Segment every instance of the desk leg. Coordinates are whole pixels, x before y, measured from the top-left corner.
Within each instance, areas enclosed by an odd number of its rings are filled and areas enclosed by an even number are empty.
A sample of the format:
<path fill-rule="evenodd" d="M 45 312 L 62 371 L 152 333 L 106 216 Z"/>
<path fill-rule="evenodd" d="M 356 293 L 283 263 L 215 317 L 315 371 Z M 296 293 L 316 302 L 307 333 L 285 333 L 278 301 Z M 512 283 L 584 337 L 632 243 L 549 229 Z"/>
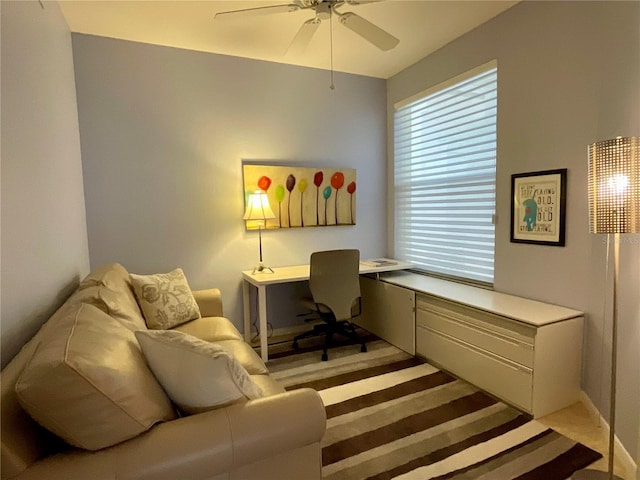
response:
<path fill-rule="evenodd" d="M 268 342 L 267 319 L 266 296 L 266 285 L 261 285 L 257 287 L 258 289 L 258 309 L 259 321 L 260 339 L 261 357 L 264 362 L 268 362 Z"/>
<path fill-rule="evenodd" d="M 249 282 L 243 279 L 243 291 L 244 325 L 244 336 L 245 342 L 250 343 L 251 341 L 251 317 L 250 286 Z"/>

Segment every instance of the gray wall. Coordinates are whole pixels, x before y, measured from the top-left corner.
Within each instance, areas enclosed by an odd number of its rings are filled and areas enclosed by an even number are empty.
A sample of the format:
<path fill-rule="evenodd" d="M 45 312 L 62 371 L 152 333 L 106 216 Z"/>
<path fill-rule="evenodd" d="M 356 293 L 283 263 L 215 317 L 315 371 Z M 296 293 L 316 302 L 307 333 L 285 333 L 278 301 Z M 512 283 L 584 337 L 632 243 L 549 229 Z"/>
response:
<path fill-rule="evenodd" d="M 386 101 L 384 80 L 336 73 L 336 90 L 329 90 L 329 73 L 325 71 L 83 35 L 73 35 L 91 267 L 118 260 L 130 271 L 140 273 L 162 272 L 179 266 L 183 268 L 192 288 L 220 287 L 227 316 L 242 330 L 241 270 L 252 269 L 258 262 L 258 232 L 245 232 L 241 160 L 267 160 L 277 164 L 349 167 L 357 169 L 357 225 L 268 231 L 262 233 L 265 263 L 273 266 L 305 263 L 313 250 L 337 247 L 359 247 L 364 257 L 386 254 Z M 288 300 L 296 295 L 296 288 L 273 288 L 269 315 L 275 328 L 289 324 L 299 311 Z"/>
<path fill-rule="evenodd" d="M 1 146 L 1 330 L 2 366 L 6 364 L 66 297 L 88 271 L 89 264 L 77 111 L 70 32 L 56 2 L 46 2 L 44 10 L 37 1 L 1 2 Z"/>
<path fill-rule="evenodd" d="M 390 79 L 387 90 L 389 128 L 393 127 L 393 103 L 493 59 L 498 60 L 498 134 L 495 290 L 579 309 L 586 312 L 586 329 L 584 347 L 583 389 L 606 418 L 608 410 L 608 382 L 610 363 L 610 312 L 603 331 L 604 300 L 610 283 L 605 281 L 605 237 L 588 234 L 586 147 L 589 143 L 618 136 L 640 135 L 640 2 L 523 2 Z M 566 244 L 564 248 L 509 243 L 511 174 L 568 167 Z M 637 451 L 640 399 L 640 348 L 640 306 L 639 302 L 640 238 L 636 235 L 625 237 L 621 247 L 620 327 L 617 435 L 632 455 Z M 391 227 L 389 231 L 391 246 L 393 231 Z M 605 308 L 612 307 L 609 297 Z"/>

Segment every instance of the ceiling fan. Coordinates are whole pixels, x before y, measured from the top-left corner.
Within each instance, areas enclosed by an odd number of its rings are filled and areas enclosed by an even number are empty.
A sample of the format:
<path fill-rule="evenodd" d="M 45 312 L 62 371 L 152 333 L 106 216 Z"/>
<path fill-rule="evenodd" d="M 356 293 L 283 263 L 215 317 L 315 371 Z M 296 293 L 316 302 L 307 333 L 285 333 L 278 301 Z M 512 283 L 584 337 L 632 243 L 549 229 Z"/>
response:
<path fill-rule="evenodd" d="M 391 50 L 399 43 L 399 39 L 360 16 L 352 12 L 342 12 L 338 10 L 346 4 L 353 6 L 381 1 L 382 0 L 293 0 L 293 3 L 221 12 L 215 14 L 214 19 L 219 20 L 292 12 L 300 10 L 311 10 L 315 12 L 315 16 L 303 23 L 287 50 L 287 54 L 301 54 L 309 44 L 313 36 L 323 20 L 331 20 L 333 14 L 338 17 L 339 23 L 360 36 L 381 50 L 386 51 Z"/>

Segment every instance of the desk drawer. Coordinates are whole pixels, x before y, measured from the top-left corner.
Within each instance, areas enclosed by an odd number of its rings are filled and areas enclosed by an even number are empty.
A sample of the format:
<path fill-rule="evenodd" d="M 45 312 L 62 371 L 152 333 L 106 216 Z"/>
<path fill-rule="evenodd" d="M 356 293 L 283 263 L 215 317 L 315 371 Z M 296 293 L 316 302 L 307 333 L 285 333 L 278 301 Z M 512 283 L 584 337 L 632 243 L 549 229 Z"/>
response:
<path fill-rule="evenodd" d="M 433 331 L 440 332 L 447 335 L 520 364 L 532 368 L 534 359 L 533 339 L 520 335 L 509 335 L 491 328 L 491 325 L 476 321 L 472 322 L 468 319 L 451 311 L 443 309 L 423 308 L 417 309 L 416 322 L 418 326 L 426 327 Z"/>
<path fill-rule="evenodd" d="M 533 376 L 531 369 L 515 363 L 492 353 L 427 327 L 419 326 L 416 333 L 416 350 L 418 354 L 428 359 L 457 376 L 498 397 L 528 412 L 532 412 L 532 398 Z"/>

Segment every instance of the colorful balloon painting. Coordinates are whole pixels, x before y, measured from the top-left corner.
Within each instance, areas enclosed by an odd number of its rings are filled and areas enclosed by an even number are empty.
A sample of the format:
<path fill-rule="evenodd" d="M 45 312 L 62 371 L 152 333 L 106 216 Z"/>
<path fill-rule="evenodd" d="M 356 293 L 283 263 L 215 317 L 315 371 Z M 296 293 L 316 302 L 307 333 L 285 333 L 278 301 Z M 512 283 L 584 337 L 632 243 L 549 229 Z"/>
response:
<path fill-rule="evenodd" d="M 306 191 L 307 185 L 307 180 L 303 178 L 298 184 L 298 189 L 300 192 L 300 216 L 301 226 L 304 227 L 304 218 L 303 214 L 304 200 L 304 192 Z"/>
<path fill-rule="evenodd" d="M 289 174 L 286 181 L 286 187 L 289 193 L 288 202 L 287 213 L 288 211 L 288 226 L 291 227 L 291 193 L 296 183 L 296 177 L 291 174 Z"/>
<path fill-rule="evenodd" d="M 323 192 L 323 196 L 325 201 L 325 209 L 324 207 L 325 213 L 325 217 L 324 224 L 328 226 L 327 210 L 328 210 L 327 206 L 328 200 L 331 196 L 332 190 L 330 186 L 325 187 L 325 188 Z"/>
<path fill-rule="evenodd" d="M 259 188 L 260 189 L 266 192 L 268 192 L 267 191 L 271 184 L 271 180 L 268 176 L 263 176 L 258 180 L 257 184 Z"/>
<path fill-rule="evenodd" d="M 336 189 L 335 204 L 335 223 L 338 223 L 338 192 L 340 188 L 344 185 L 344 174 L 341 172 L 337 172 L 332 175 L 331 179 L 331 183 L 332 187 Z"/>
<path fill-rule="evenodd" d="M 320 200 L 319 189 L 323 182 L 324 177 L 322 171 L 319 171 L 314 174 L 314 184 L 316 187 L 316 194 L 317 198 L 316 203 L 316 225 L 320 225 L 319 218 L 319 204 Z"/>
<path fill-rule="evenodd" d="M 347 191 L 350 195 L 350 213 L 351 223 L 354 224 L 353 206 L 354 200 L 353 194 L 354 194 L 356 190 L 356 183 L 357 182 L 353 181 L 347 186 Z"/>
<path fill-rule="evenodd" d="M 279 227 L 282 228 L 282 211 L 281 206 L 282 202 L 284 199 L 285 193 L 284 186 L 279 184 L 276 188 L 275 195 L 276 200 L 278 203 L 278 215 Z"/>
<path fill-rule="evenodd" d="M 254 164 L 243 161 L 244 192 L 253 192 L 258 188 L 266 193 L 276 218 L 266 222 L 266 229 L 326 226 L 355 225 L 356 213 L 356 170 L 348 168 L 312 168 L 295 166 Z M 309 188 L 312 182 L 315 188 Z"/>

